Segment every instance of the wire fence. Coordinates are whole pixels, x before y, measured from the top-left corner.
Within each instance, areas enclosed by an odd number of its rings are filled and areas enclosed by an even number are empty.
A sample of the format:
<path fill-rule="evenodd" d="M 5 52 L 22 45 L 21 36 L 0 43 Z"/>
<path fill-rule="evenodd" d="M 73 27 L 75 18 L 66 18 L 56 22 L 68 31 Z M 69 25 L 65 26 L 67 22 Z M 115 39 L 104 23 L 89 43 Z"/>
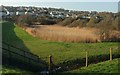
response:
<path fill-rule="evenodd" d="M 4 65 L 12 66 L 16 66 L 21 68 L 30 70 L 35 71 L 41 71 L 46 69 L 47 67 L 47 63 L 39 58 L 40 57 L 36 55 L 31 53 L 32 52 L 24 51 L 26 50 L 21 50 L 21 49 L 14 46 L 8 44 L 4 42 L 2 42 L 2 61 Z"/>
<path fill-rule="evenodd" d="M 119 51 L 117 49 L 109 48 L 110 49 L 106 50 L 106 54 L 102 53 L 104 54 L 94 55 L 89 56 L 90 52 L 90 51 L 87 50 L 89 49 L 85 49 L 84 54 L 85 57 L 81 58 L 78 58 L 74 60 L 68 60 L 70 59 L 66 60 L 63 60 L 62 62 L 58 64 L 54 64 L 57 60 L 58 58 L 54 56 L 50 55 L 52 56 L 49 56 L 49 70 L 53 72 L 59 72 L 68 71 L 73 69 L 73 70 L 78 68 L 84 66 L 88 67 L 89 64 L 96 63 L 108 60 L 112 61 L 114 58 L 120 58 L 120 54 L 119 53 L 115 53 Z M 103 51 L 102 49 L 101 51 Z"/>
<path fill-rule="evenodd" d="M 67 61 L 66 63 L 66 61 L 60 64 L 53 64 L 60 58 L 55 57 L 51 55 L 50 55 L 47 57 L 38 57 L 37 55 L 33 54 L 30 52 L 23 50 L 21 50 L 21 49 L 8 44 L 3 42 L 2 45 L 2 52 L 3 60 L 3 64 L 6 64 L 11 66 L 11 65 L 15 66 L 20 67 L 34 71 L 41 71 L 45 70 L 54 71 L 61 71 L 59 72 L 69 70 L 73 68 L 77 68 L 79 66 L 86 66 L 86 67 L 91 63 L 100 62 L 98 61 L 112 60 L 114 58 L 120 58 L 120 54 L 113 54 L 113 50 L 114 52 L 113 48 L 111 48 L 108 50 L 108 54 L 103 55 L 91 56 L 91 57 L 87 55 L 91 54 L 87 51 L 89 50 L 85 50 L 84 52 L 85 58 L 73 60 L 74 61 Z M 48 62 L 46 63 L 45 61 L 47 60 Z"/>

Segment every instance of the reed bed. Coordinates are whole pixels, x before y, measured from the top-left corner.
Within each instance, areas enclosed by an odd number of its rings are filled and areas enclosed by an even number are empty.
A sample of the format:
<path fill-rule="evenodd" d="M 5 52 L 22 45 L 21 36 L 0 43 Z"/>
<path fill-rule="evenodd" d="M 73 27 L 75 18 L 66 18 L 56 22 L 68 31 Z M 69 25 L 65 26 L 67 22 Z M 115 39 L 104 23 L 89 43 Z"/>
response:
<path fill-rule="evenodd" d="M 50 26 L 39 26 L 39 27 L 35 29 L 35 32 L 34 30 L 31 32 L 34 32 L 35 36 L 45 40 L 55 41 L 59 41 L 62 42 L 60 41 L 65 42 L 94 42 L 98 41 L 99 37 L 96 33 L 97 29 L 91 28 L 73 28 L 65 27 L 54 25 Z"/>

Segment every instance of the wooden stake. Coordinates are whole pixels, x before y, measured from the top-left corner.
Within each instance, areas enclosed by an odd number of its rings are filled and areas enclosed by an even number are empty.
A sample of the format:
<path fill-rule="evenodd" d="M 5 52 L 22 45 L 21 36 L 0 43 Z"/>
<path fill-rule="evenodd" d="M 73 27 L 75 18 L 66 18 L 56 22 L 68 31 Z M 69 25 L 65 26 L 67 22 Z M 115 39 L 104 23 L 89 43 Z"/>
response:
<path fill-rule="evenodd" d="M 52 56 L 50 54 L 49 56 L 49 71 L 51 71 L 52 60 Z"/>
<path fill-rule="evenodd" d="M 86 48 L 86 68 L 88 65 L 88 52 Z"/>
<path fill-rule="evenodd" d="M 110 60 L 112 60 L 112 48 L 110 48 Z"/>

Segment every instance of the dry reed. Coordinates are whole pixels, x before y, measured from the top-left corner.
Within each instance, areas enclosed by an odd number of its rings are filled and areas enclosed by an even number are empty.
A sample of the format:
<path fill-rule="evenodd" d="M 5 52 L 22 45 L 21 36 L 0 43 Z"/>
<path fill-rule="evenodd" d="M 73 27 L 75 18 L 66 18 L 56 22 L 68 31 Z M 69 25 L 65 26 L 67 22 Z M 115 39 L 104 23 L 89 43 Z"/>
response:
<path fill-rule="evenodd" d="M 65 27 L 54 25 L 52 26 L 40 26 L 40 27 L 36 29 L 36 37 L 38 37 L 45 40 L 57 41 L 70 42 L 96 42 L 99 38 L 100 37 L 96 34 L 94 33 L 98 30 L 91 28 L 80 28 L 82 29 L 76 28 L 71 28 Z"/>

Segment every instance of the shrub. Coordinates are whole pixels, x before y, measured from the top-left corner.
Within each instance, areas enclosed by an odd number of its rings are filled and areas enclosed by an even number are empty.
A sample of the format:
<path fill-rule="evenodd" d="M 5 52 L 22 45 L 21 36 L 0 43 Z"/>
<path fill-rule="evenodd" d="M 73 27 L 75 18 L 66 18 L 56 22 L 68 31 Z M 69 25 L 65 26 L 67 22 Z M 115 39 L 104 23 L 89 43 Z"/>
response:
<path fill-rule="evenodd" d="M 66 19 L 59 23 L 60 25 L 65 26 L 70 24 L 76 19 L 71 17 L 70 18 L 66 18 Z"/>

